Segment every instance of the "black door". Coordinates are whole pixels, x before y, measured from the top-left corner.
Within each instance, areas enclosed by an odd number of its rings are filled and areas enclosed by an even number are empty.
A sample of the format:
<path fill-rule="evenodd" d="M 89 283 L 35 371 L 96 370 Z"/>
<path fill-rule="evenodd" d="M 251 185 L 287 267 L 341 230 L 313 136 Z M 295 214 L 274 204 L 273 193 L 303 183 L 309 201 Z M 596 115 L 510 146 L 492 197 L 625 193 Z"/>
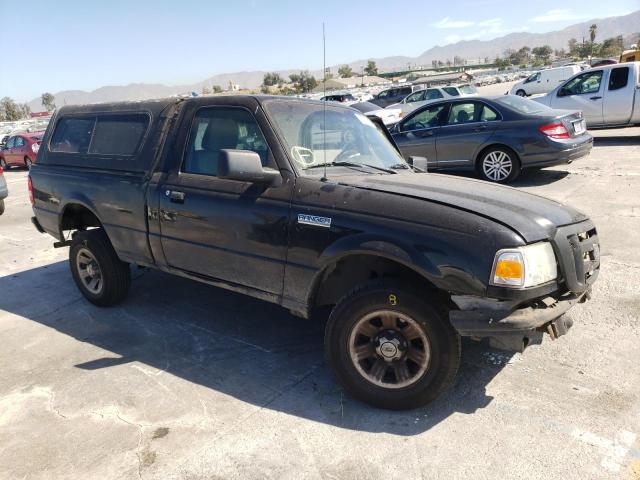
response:
<path fill-rule="evenodd" d="M 278 167 L 256 119 L 249 109 L 224 106 L 205 106 L 190 114 L 193 118 L 181 162 L 176 162 L 166 181 L 159 186 L 159 211 L 162 246 L 167 264 L 171 267 L 213 279 L 278 295 L 282 292 L 287 236 L 287 226 L 292 182 L 283 180 L 279 186 L 267 187 L 246 182 L 217 178 L 218 157 L 221 149 L 250 150 L 259 153 L 265 166 Z"/>
<path fill-rule="evenodd" d="M 436 147 L 436 139 L 439 134 L 441 118 L 446 112 L 446 104 L 440 103 L 421 108 L 413 113 L 397 126 L 398 132 L 393 134 L 394 139 L 400 149 L 403 156 L 407 159 L 412 156 L 417 156 L 426 157 L 428 167 L 436 167 L 438 162 Z"/>

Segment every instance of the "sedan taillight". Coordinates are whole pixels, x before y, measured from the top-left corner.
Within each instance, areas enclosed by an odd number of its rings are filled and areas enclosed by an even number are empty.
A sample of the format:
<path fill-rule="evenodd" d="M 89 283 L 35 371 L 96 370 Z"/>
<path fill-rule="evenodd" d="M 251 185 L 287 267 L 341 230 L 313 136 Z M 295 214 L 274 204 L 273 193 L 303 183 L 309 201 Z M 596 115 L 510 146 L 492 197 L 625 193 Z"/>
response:
<path fill-rule="evenodd" d="M 29 199 L 31 204 L 34 205 L 35 203 L 33 189 L 32 180 L 29 174 L 28 179 L 28 185 Z"/>
<path fill-rule="evenodd" d="M 557 122 L 539 127 L 539 131 L 545 135 L 551 138 L 558 139 L 570 139 L 570 134 L 566 127 L 561 123 Z"/>

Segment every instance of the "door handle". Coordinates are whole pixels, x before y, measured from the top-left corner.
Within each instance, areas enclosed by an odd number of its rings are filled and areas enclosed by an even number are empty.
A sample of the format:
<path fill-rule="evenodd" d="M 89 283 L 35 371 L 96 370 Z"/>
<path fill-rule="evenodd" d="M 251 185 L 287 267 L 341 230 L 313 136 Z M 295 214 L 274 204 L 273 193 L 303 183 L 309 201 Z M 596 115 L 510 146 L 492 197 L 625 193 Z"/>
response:
<path fill-rule="evenodd" d="M 484 131 L 488 128 L 487 127 L 486 125 L 481 125 L 483 126 L 479 126 L 473 129 L 476 132 Z"/>
<path fill-rule="evenodd" d="M 598 100 L 602 98 L 601 96 L 594 96 L 589 98 L 592 100 Z"/>
<path fill-rule="evenodd" d="M 184 192 L 170 190 L 166 190 L 166 196 L 169 197 L 169 200 L 174 203 L 184 203 L 184 202 L 186 195 Z"/>

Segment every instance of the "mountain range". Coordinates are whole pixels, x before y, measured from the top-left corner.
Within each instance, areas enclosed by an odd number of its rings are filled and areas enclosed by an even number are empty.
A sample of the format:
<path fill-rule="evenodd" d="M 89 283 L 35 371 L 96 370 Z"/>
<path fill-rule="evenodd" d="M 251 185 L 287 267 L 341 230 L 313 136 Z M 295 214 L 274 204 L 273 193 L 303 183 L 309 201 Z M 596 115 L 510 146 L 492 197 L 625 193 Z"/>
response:
<path fill-rule="evenodd" d="M 465 40 L 442 46 L 434 46 L 417 57 L 403 56 L 395 56 L 354 61 L 349 64 L 355 72 L 360 72 L 361 67 L 369 60 L 374 60 L 380 70 L 405 69 L 408 64 L 429 67 L 434 60 L 452 60 L 456 56 L 466 59 L 483 59 L 487 57 L 492 59 L 509 49 L 518 49 L 524 46 L 534 47 L 548 45 L 555 49 L 567 48 L 568 39 L 575 38 L 580 42 L 589 37 L 589 26 L 594 23 L 598 25 L 597 36 L 599 40 L 623 34 L 628 42 L 637 40 L 640 35 L 640 10 L 626 15 L 599 19 L 595 19 L 569 26 L 561 30 L 544 33 L 521 32 L 508 34 L 491 40 Z M 262 82 L 265 71 L 245 71 L 219 74 L 193 84 L 168 86 L 161 84 L 134 83 L 122 86 L 105 86 L 89 92 L 78 90 L 67 90 L 55 93 L 56 105 L 96 103 L 124 100 L 140 100 L 201 91 L 203 87 L 211 88 L 214 84 L 226 88 L 230 81 L 246 88 L 257 88 Z M 43 107 L 38 97 L 28 103 L 32 111 L 42 111 Z M 286 70 L 277 72 L 285 78 L 297 70 Z M 322 77 L 322 71 L 311 72 L 318 77 Z M 336 73 L 338 66 L 332 66 L 331 71 Z"/>

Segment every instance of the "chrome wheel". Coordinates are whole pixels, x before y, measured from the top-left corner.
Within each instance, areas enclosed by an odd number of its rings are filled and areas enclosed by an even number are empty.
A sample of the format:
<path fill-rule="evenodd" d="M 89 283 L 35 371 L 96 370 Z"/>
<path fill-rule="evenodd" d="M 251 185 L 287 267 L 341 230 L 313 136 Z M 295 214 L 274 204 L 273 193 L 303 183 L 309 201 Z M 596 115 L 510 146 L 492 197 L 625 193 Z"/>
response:
<path fill-rule="evenodd" d="M 509 155 L 503 151 L 497 150 L 489 153 L 485 156 L 482 163 L 482 167 L 485 177 L 493 181 L 503 181 L 511 175 L 513 168 L 513 163 Z"/>
<path fill-rule="evenodd" d="M 102 274 L 99 263 L 93 253 L 89 250 L 85 248 L 81 248 L 78 252 L 76 258 L 76 267 L 80 278 L 84 287 L 91 293 L 97 295 L 101 293 L 104 284 Z"/>
<path fill-rule="evenodd" d="M 428 369 L 430 363 L 431 351 L 428 338 L 420 324 L 412 318 L 400 312 L 389 310 L 379 310 L 366 315 L 357 321 L 351 332 L 349 339 L 349 355 L 356 369 L 366 380 L 375 385 L 386 388 L 395 389 L 403 388 L 411 385 L 418 381 Z"/>

